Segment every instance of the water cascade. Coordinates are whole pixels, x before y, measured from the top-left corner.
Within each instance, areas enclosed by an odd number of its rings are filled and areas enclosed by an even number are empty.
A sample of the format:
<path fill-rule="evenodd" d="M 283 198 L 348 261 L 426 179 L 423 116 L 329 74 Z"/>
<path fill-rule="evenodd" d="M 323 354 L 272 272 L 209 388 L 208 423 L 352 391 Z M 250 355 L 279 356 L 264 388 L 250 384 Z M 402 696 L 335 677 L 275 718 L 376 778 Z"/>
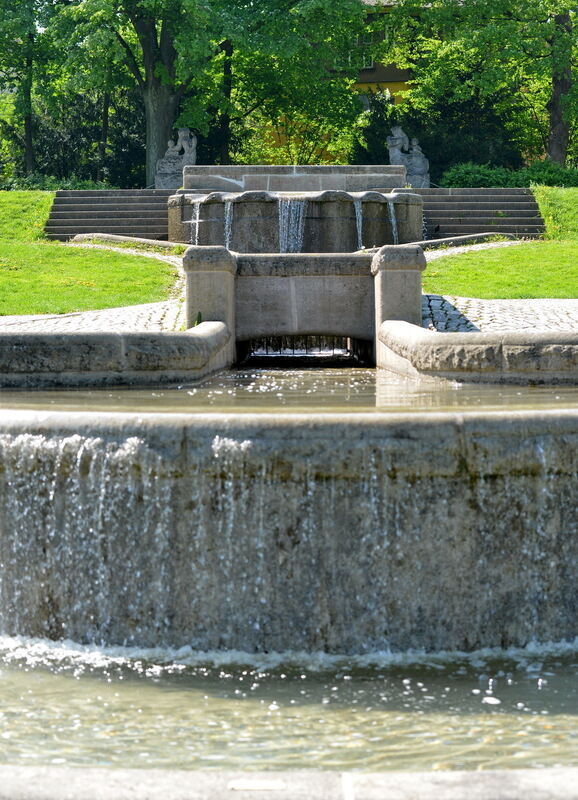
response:
<path fill-rule="evenodd" d="M 233 230 L 233 201 L 227 198 L 224 203 L 224 241 L 226 249 L 231 249 Z"/>
<path fill-rule="evenodd" d="M 357 249 L 359 250 L 363 249 L 363 223 L 362 202 L 361 198 L 353 198 L 353 205 L 355 213 L 356 222 L 357 238 Z"/>
<path fill-rule="evenodd" d="M 278 202 L 279 224 L 279 252 L 298 253 L 302 251 L 303 245 L 307 203 L 307 199 L 288 197 L 279 197 Z"/>
<path fill-rule="evenodd" d="M 454 425 L 452 416 L 412 414 L 410 418 L 338 414 L 289 418 L 275 414 L 98 414 L 51 413 L 49 428 L 31 411 L 3 423 L 0 438 L 0 628 L 6 633 L 100 643 L 244 650 L 256 652 L 297 650 L 354 653 L 391 649 L 469 649 L 558 639 L 575 635 L 575 548 L 578 540 L 572 495 L 574 447 L 572 421 L 557 412 L 551 422 L 525 415 L 516 422 L 473 417 Z"/>
<path fill-rule="evenodd" d="M 388 200 L 387 203 L 389 218 L 391 224 L 393 244 L 395 245 L 399 244 L 399 237 L 396 212 L 395 206 L 392 200 Z"/>
<path fill-rule="evenodd" d="M 190 239 L 191 243 L 198 247 L 199 241 L 199 234 L 200 212 L 201 200 L 197 200 L 192 204 L 193 210 L 192 214 L 191 235 Z"/>

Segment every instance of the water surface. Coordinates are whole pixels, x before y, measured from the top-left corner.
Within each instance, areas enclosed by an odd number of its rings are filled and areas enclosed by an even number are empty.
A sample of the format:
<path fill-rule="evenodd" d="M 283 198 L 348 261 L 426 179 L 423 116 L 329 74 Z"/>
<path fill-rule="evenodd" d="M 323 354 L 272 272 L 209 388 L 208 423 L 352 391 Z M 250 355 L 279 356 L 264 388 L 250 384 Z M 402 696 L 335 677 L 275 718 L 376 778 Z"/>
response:
<path fill-rule="evenodd" d="M 0 390 L 0 408 L 52 409 L 57 410 L 148 411 L 181 413 L 220 412 L 250 413 L 279 411 L 299 413 L 366 412 L 407 412 L 459 410 L 549 409 L 578 407 L 578 387 L 466 384 L 413 380 L 380 370 L 359 368 L 276 369 L 262 367 L 234 370 L 220 373 L 194 385 L 181 385 L 169 388 L 131 389 L 124 388 L 35 391 Z"/>

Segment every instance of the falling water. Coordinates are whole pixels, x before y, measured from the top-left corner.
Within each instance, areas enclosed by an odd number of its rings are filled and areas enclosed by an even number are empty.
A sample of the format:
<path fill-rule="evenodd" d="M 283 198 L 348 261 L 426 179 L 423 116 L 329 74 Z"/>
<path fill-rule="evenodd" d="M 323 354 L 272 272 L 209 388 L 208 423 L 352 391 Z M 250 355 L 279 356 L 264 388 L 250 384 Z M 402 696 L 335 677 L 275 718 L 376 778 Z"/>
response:
<path fill-rule="evenodd" d="M 232 200 L 225 200 L 224 207 L 224 234 L 225 246 L 227 249 L 231 249 L 233 225 L 233 204 Z"/>
<path fill-rule="evenodd" d="M 201 201 L 194 201 L 192 205 L 193 205 L 192 215 L 191 234 L 190 240 L 191 244 L 198 246 L 199 242 L 199 233 L 200 211 Z"/>
<path fill-rule="evenodd" d="M 399 239 L 397 222 L 395 208 L 393 200 L 388 200 L 387 203 L 390 223 L 391 223 L 393 243 L 395 245 L 399 244 Z"/>
<path fill-rule="evenodd" d="M 279 197 L 278 203 L 279 211 L 279 252 L 297 253 L 302 251 L 304 237 L 304 233 L 307 204 L 307 200 L 303 199 L 289 198 L 285 198 Z"/>
<path fill-rule="evenodd" d="M 357 239 L 357 249 L 359 250 L 363 249 L 363 223 L 362 206 L 362 202 L 360 198 L 353 199 L 353 203 L 355 214 L 356 221 Z"/>

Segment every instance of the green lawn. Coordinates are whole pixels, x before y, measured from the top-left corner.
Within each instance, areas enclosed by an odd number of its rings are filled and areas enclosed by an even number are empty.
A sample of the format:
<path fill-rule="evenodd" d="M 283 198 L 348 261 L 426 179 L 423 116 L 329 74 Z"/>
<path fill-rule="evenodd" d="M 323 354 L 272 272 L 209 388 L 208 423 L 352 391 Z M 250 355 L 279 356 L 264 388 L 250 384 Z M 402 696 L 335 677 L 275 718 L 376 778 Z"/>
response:
<path fill-rule="evenodd" d="M 0 192 L 0 315 L 21 314 L 58 313 L 106 308 L 160 301 L 168 297 L 176 277 L 175 267 L 155 259 L 101 250 L 74 248 L 42 239 L 44 225 L 50 210 L 53 194 L 48 192 Z"/>
<path fill-rule="evenodd" d="M 430 263 L 423 275 L 423 287 L 425 292 L 435 294 L 445 294 L 486 299 L 501 298 L 578 298 L 578 188 L 536 187 L 534 192 L 546 225 L 545 241 L 535 241 L 513 246 L 444 257 Z"/>
<path fill-rule="evenodd" d="M 565 188 L 540 186 L 534 188 L 534 193 L 546 225 L 546 238 L 553 240 L 578 240 L 578 188 Z"/>
<path fill-rule="evenodd" d="M 423 275 L 423 292 L 434 294 L 445 294 L 486 299 L 505 298 L 578 298 L 578 241 L 536 241 L 508 247 L 485 250 L 444 257 L 429 263 Z"/>

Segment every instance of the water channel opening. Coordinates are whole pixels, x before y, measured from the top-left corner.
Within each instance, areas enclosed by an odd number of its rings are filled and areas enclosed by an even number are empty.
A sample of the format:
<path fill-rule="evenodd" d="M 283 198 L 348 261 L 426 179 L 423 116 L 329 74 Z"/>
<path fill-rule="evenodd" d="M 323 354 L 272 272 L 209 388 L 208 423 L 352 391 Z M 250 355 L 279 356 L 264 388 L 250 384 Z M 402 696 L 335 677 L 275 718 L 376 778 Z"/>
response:
<path fill-rule="evenodd" d="M 237 342 L 238 364 L 247 365 L 261 365 L 265 368 L 282 364 L 293 367 L 308 366 L 315 368 L 324 367 L 345 367 L 372 366 L 372 343 L 341 336 L 302 335 L 298 336 L 283 336 L 263 337 L 244 342 Z"/>

